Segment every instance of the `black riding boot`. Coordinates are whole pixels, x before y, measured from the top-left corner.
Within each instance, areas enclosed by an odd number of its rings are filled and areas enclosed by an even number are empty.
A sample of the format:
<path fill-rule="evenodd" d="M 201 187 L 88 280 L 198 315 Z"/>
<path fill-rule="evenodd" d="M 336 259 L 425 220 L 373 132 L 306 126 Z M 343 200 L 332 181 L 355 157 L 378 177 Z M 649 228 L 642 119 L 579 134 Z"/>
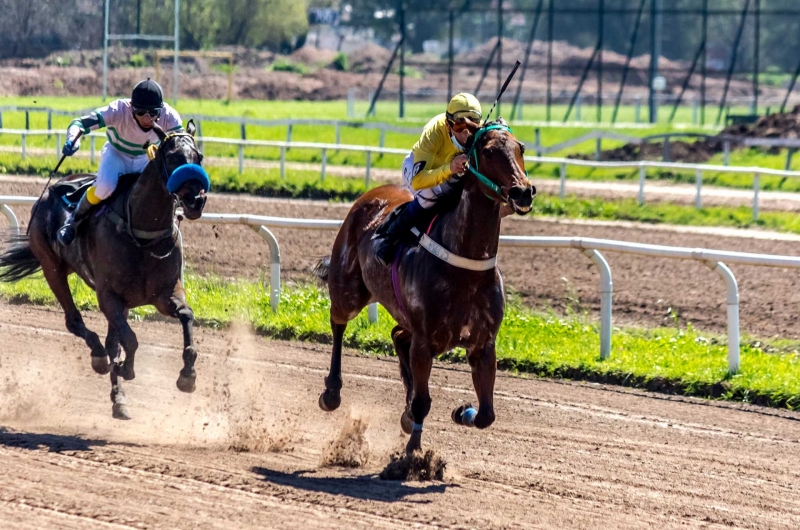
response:
<path fill-rule="evenodd" d="M 94 205 L 90 203 L 86 194 L 84 194 L 79 203 L 68 219 L 65 225 L 59 229 L 57 237 L 60 244 L 64 246 L 69 246 L 73 241 L 77 234 L 77 229 L 81 222 L 87 217 Z"/>
<path fill-rule="evenodd" d="M 376 259 L 385 267 L 391 266 L 399 245 L 402 241 L 414 241 L 414 236 L 410 231 L 412 227 L 419 225 L 431 215 L 430 211 L 422 207 L 416 199 L 397 207 L 377 230 L 372 238 L 381 240 L 376 252 Z"/>

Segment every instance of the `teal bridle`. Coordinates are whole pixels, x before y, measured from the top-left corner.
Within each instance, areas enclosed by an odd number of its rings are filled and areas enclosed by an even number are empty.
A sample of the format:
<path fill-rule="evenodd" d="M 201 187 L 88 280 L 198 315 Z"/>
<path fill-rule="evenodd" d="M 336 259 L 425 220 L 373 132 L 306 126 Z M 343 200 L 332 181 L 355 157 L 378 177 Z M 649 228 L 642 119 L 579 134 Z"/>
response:
<path fill-rule="evenodd" d="M 498 124 L 491 124 L 493 125 L 484 126 L 476 131 L 472 144 L 467 154 L 469 163 L 468 170 L 483 184 L 494 192 L 500 199 L 503 203 L 508 204 L 508 196 L 503 193 L 503 188 L 498 185 L 479 171 L 478 156 L 478 152 L 476 148 L 481 137 L 487 132 L 493 130 L 498 130 L 512 134 L 511 128 L 506 125 Z M 529 173 L 525 169 L 526 179 Z"/>

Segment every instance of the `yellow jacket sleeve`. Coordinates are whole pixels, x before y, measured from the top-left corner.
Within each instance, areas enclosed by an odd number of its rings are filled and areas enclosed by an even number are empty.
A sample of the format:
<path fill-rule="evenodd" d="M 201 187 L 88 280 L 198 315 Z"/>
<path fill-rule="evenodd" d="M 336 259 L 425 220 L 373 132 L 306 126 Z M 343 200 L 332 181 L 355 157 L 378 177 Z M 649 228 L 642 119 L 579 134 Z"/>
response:
<path fill-rule="evenodd" d="M 430 121 L 424 129 L 419 141 L 413 146 L 414 164 L 414 175 L 411 181 L 411 185 L 414 190 L 419 190 L 433 187 L 444 182 L 452 175 L 450 168 L 450 162 L 457 153 L 449 138 L 444 120 L 444 114 Z"/>

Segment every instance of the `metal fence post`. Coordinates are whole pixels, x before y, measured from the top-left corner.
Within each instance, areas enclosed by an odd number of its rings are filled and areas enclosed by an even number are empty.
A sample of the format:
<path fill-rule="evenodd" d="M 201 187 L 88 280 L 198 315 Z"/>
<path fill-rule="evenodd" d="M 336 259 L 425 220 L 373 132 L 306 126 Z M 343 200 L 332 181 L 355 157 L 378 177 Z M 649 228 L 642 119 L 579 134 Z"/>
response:
<path fill-rule="evenodd" d="M 327 149 L 323 148 L 322 151 L 321 168 L 320 181 L 324 181 L 325 179 L 327 160 Z"/>
<path fill-rule="evenodd" d="M 280 149 L 280 176 L 281 180 L 285 180 L 286 177 L 285 174 L 286 147 L 282 146 Z"/>
<path fill-rule="evenodd" d="M 596 140 L 596 147 L 595 156 L 597 162 L 601 161 L 602 157 L 602 137 L 598 137 Z"/>
<path fill-rule="evenodd" d="M 725 140 L 723 144 L 724 161 L 724 165 L 727 166 L 729 165 L 730 151 L 730 142 L 729 140 Z"/>
<path fill-rule="evenodd" d="M 287 143 L 291 143 L 292 139 L 292 125 L 290 122 L 287 127 L 287 132 L 286 141 Z M 289 148 L 287 145 L 287 152 Z"/>
<path fill-rule="evenodd" d="M 535 132 L 535 151 L 537 156 L 542 156 L 541 133 L 540 128 L 537 127 L 534 132 Z"/>
<path fill-rule="evenodd" d="M 239 174 L 243 174 L 244 156 L 244 144 L 240 143 L 238 147 L 238 168 Z"/>
<path fill-rule="evenodd" d="M 367 310 L 368 308 L 368 322 L 373 324 L 378 322 L 378 311 L 377 302 L 369 304 Z"/>
<path fill-rule="evenodd" d="M 734 373 L 738 372 L 740 364 L 739 307 L 739 300 L 738 285 L 734 275 L 724 263 L 718 262 L 704 262 L 707 266 L 719 275 L 724 281 L 726 285 L 727 319 L 728 349 L 728 369 L 730 373 Z"/>
<path fill-rule="evenodd" d="M 56 156 L 58 156 L 62 153 L 60 153 L 61 139 L 61 135 L 60 133 L 56 133 Z"/>
<path fill-rule="evenodd" d="M 696 196 L 695 205 L 697 209 L 702 209 L 702 199 L 701 194 L 703 174 L 703 170 L 698 168 L 696 171 L 695 181 L 696 179 Z"/>
<path fill-rule="evenodd" d="M 3 127 L 3 120 L 2 111 L 0 111 L 0 129 L 4 128 Z"/>
<path fill-rule="evenodd" d="M 601 359 L 609 359 L 611 350 L 613 284 L 611 270 L 606 260 L 600 252 L 592 249 L 586 249 L 583 253 L 591 259 L 598 269 L 600 273 L 601 316 L 600 337 L 600 355 Z"/>
<path fill-rule="evenodd" d="M 365 183 L 365 187 L 369 188 L 370 184 L 371 161 L 371 151 L 368 150 L 366 153 L 366 166 Z"/>
<path fill-rule="evenodd" d="M 758 199 L 760 187 L 760 176 L 757 172 L 754 175 L 754 186 L 753 209 L 753 219 L 757 221 L 759 214 L 759 201 Z"/>
<path fill-rule="evenodd" d="M 48 108 L 47 115 L 47 127 L 48 131 L 53 130 L 52 129 L 52 110 Z M 50 133 L 48 132 L 48 140 L 50 137 Z"/>
<path fill-rule="evenodd" d="M 645 201 L 645 193 L 644 193 L 646 174 L 646 169 L 644 165 L 640 165 L 639 172 L 639 182 L 638 201 L 640 206 L 644 205 Z"/>
<path fill-rule="evenodd" d="M 254 225 L 249 227 L 257 232 L 268 244 L 270 248 L 270 305 L 273 312 L 278 310 L 280 300 L 281 284 L 280 278 L 281 262 L 280 250 L 277 239 L 271 231 L 266 227 L 262 225 L 257 228 Z"/>
<path fill-rule="evenodd" d="M 246 126 L 244 122 L 243 122 L 241 123 L 240 124 L 240 132 L 241 140 L 246 140 Z"/>
<path fill-rule="evenodd" d="M 26 150 L 26 134 L 22 132 L 21 139 L 21 148 L 22 150 L 21 155 L 21 159 L 25 159 L 27 155 Z"/>
<path fill-rule="evenodd" d="M 636 96 L 635 101 L 635 123 L 640 123 L 641 119 L 641 98 L 640 96 Z"/>
<path fill-rule="evenodd" d="M 566 163 L 562 163 L 560 167 L 560 187 L 559 196 L 562 201 L 565 199 L 565 188 L 566 184 L 567 168 Z"/>

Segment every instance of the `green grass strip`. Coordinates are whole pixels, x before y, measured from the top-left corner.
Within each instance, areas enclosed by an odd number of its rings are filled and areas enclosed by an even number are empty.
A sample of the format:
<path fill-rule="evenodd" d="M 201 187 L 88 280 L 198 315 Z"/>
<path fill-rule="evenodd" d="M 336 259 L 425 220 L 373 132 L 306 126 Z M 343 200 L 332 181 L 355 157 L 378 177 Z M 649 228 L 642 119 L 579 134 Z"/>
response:
<path fill-rule="evenodd" d="M 536 313 L 511 295 L 497 345 L 499 368 L 545 377 L 568 378 L 615 384 L 664 392 L 738 401 L 792 409 L 800 407 L 800 358 L 797 353 L 767 353 L 756 344 L 741 344 L 741 372 L 731 376 L 727 373 L 727 352 L 724 340 L 705 337 L 691 328 L 684 330 L 662 328 L 649 330 L 614 329 L 611 359 L 599 360 L 599 330 L 596 324 L 582 317 Z M 296 285 L 282 290 L 280 311 L 272 313 L 267 292 L 263 283 L 243 281 L 230 282 L 214 277 L 188 275 L 187 295 L 200 325 L 222 328 L 238 319 L 249 323 L 259 334 L 280 339 L 330 343 L 329 314 L 330 301 L 324 289 L 314 285 Z M 364 311 L 349 324 L 345 338 L 345 346 L 379 354 L 393 354 L 390 333 L 394 323 L 390 316 L 380 307 L 378 324 L 370 326 Z M 34 277 L 15 284 L 0 284 L 0 296 L 12 302 L 55 305 L 54 297 L 41 277 Z M 97 309 L 93 292 L 74 276 L 70 283 L 80 309 Z M 133 318 L 146 318 L 155 312 L 148 307 L 132 311 Z M 458 350 L 444 356 L 453 361 L 463 361 L 464 353 Z"/>

